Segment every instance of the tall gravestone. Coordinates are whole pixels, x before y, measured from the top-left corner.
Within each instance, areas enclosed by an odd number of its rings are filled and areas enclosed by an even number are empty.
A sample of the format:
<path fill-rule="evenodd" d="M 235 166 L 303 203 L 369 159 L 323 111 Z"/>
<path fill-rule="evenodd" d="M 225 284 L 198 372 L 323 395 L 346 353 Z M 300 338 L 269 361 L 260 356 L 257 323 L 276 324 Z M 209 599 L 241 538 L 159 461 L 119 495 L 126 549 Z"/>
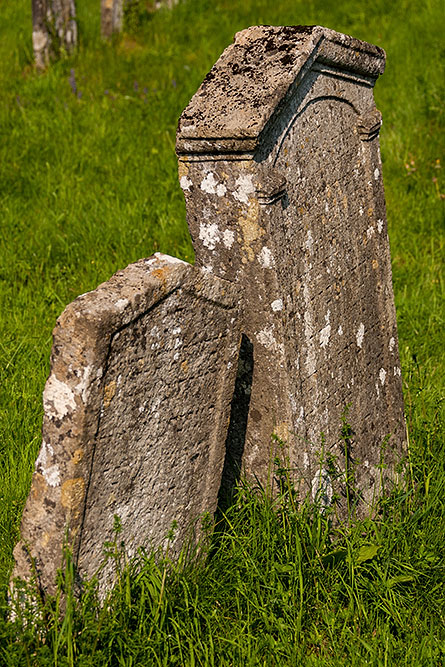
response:
<path fill-rule="evenodd" d="M 74 549 L 74 560 L 80 575 L 92 577 L 104 560 L 103 544 L 113 537 L 114 516 L 118 516 L 122 525 L 121 538 L 131 556 L 139 546 L 161 547 L 174 521 L 178 524 L 171 547 L 179 546 L 190 530 L 190 522 L 204 512 L 215 510 L 225 455 L 225 441 L 238 354 L 237 287 L 181 261 L 164 255 L 157 255 L 128 267 L 92 292 L 82 295 L 67 307 L 55 327 L 50 374 L 44 393 L 43 440 L 22 522 L 21 540 L 15 549 L 16 566 L 12 576 L 30 579 L 33 559 L 41 588 L 53 592 L 57 570 L 61 565 L 64 540 Z M 101 590 L 112 584 L 113 563 L 101 575 Z"/>
<path fill-rule="evenodd" d="M 373 86 L 384 69 L 385 55 L 382 49 L 318 26 L 271 27 L 262 25 L 239 32 L 207 76 L 180 119 L 177 136 L 180 181 L 187 202 L 187 218 L 194 245 L 197 264 L 206 271 L 238 284 L 241 301 L 241 328 L 253 346 L 254 367 L 246 435 L 242 457 L 244 469 L 266 481 L 274 448 L 272 432 L 286 443 L 290 465 L 303 484 L 302 491 L 321 492 L 328 503 L 334 492 L 345 495 L 344 475 L 336 479 L 320 461 L 320 451 L 341 470 L 356 468 L 354 483 L 362 512 L 367 510 L 385 478 L 391 477 L 404 446 L 405 430 L 399 357 L 378 135 L 382 120 L 373 100 Z M 339 436 L 346 411 L 349 428 L 343 439 Z"/>

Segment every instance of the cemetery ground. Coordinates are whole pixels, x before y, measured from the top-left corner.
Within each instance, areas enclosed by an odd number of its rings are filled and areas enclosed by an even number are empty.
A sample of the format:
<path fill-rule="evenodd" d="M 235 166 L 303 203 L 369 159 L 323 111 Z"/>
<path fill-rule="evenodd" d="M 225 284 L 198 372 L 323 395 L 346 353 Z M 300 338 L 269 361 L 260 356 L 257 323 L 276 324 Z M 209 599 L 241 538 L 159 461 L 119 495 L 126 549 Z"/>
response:
<path fill-rule="evenodd" d="M 39 75 L 32 68 L 30 3 L 21 0 L 0 5 L 1 232 L 0 237 L 0 578 L 2 601 L 0 628 L 0 663 L 7 665 L 273 665 L 318 664 L 421 665 L 442 664 L 445 655 L 444 590 L 444 370 L 443 262 L 444 254 L 443 101 L 442 18 L 440 2 L 337 2 L 185 1 L 172 10 L 149 15 L 135 11 L 121 40 L 107 46 L 100 43 L 98 3 L 78 0 L 80 47 L 78 53 Z M 337 525 L 331 514 L 311 505 L 296 506 L 286 473 L 285 451 L 280 464 L 271 463 L 275 477 L 283 482 L 276 498 L 245 483 L 214 536 L 209 533 L 199 556 L 170 565 L 142 552 L 138 563 L 126 566 L 116 525 L 116 542 L 103 548 L 121 563 L 122 575 L 105 606 L 98 606 L 93 582 L 79 603 L 71 597 L 72 568 L 68 560 L 61 586 L 65 592 L 66 613 L 60 615 L 58 598 L 37 613 L 30 608 L 25 628 L 7 620 L 6 591 L 21 516 L 39 446 L 42 411 L 41 396 L 48 371 L 52 327 L 65 305 L 131 262 L 159 251 L 193 262 L 174 150 L 176 120 L 207 72 L 238 29 L 257 24 L 313 24 L 317 23 L 382 46 L 387 51 L 387 68 L 374 92 L 385 123 L 380 133 L 409 445 L 403 481 L 381 504 L 373 518 Z"/>

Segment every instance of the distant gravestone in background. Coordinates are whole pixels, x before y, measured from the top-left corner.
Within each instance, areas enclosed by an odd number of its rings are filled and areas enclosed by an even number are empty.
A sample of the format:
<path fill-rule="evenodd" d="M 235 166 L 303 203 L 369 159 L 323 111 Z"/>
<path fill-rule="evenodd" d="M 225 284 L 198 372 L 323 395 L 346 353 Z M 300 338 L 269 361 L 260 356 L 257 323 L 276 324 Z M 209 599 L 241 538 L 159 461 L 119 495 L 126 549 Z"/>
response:
<path fill-rule="evenodd" d="M 113 34 L 120 33 L 123 27 L 123 12 L 124 0 L 101 0 L 101 34 L 103 38 L 110 39 Z"/>
<path fill-rule="evenodd" d="M 43 69 L 48 66 L 50 60 L 58 56 L 63 52 L 71 53 L 77 44 L 77 30 L 75 0 L 32 0 L 32 40 L 36 68 Z"/>
<path fill-rule="evenodd" d="M 16 567 L 13 576 L 28 579 L 31 573 L 28 546 L 35 563 L 43 590 L 54 591 L 66 529 L 80 575 L 91 577 L 103 561 L 103 544 L 113 537 L 114 515 L 122 521 L 122 538 L 130 555 L 141 545 L 158 548 L 163 543 L 173 521 L 178 521 L 172 548 L 181 544 L 190 529 L 190 522 L 205 511 L 215 511 L 225 453 L 225 442 L 237 363 L 239 333 L 237 329 L 237 287 L 171 257 L 158 255 L 127 267 L 94 291 L 80 297 L 67 307 L 55 327 L 50 375 L 44 393 L 43 440 L 23 518 L 20 543 L 15 548 Z M 113 571 L 111 567 L 101 575 L 101 587 L 111 586 Z"/>
<path fill-rule="evenodd" d="M 174 548 L 181 546 L 194 518 L 225 503 L 241 468 L 267 485 L 274 455 L 286 456 L 301 494 L 329 504 L 336 495 L 339 514 L 345 514 L 346 474 L 353 483 L 359 514 L 368 512 L 383 483 L 395 476 L 395 465 L 404 450 L 405 425 L 378 136 L 382 119 L 373 102 L 373 85 L 385 66 L 382 49 L 320 27 L 252 27 L 240 33 L 212 69 L 180 118 L 177 136 L 179 171 L 198 268 L 161 254 L 129 266 L 94 291 L 75 300 L 60 317 L 54 333 L 50 375 L 44 393 L 43 440 L 23 518 L 13 577 L 30 578 L 32 556 L 42 589 L 53 591 L 66 533 L 80 576 L 92 576 L 102 562 L 102 545 L 112 537 L 114 515 L 120 516 L 123 540 L 130 555 L 141 545 L 160 547 L 174 520 L 178 525 Z M 101 591 L 112 585 L 112 569 L 102 572 Z M 339 436 L 345 414 L 349 427 Z"/>
<path fill-rule="evenodd" d="M 361 512 L 366 512 L 384 479 L 392 476 L 405 442 L 402 389 L 378 135 L 382 119 L 373 100 L 373 85 L 384 69 L 385 53 L 379 48 L 318 26 L 271 27 L 262 25 L 242 31 L 220 57 L 180 118 L 177 136 L 180 182 L 185 194 L 188 219 L 198 266 L 239 285 L 242 330 L 253 346 L 254 370 L 243 459 L 244 470 L 266 481 L 274 448 L 270 436 L 273 431 L 286 443 L 292 469 L 314 497 L 320 491 L 328 502 L 334 493 L 345 494 L 344 476 L 337 485 L 325 466 L 320 468 L 320 453 L 324 436 L 325 451 L 341 469 L 345 468 L 344 442 L 339 438 L 344 412 L 352 429 L 347 444 L 349 464 L 356 464 L 355 480 Z M 387 468 L 382 469 L 382 444 Z"/>

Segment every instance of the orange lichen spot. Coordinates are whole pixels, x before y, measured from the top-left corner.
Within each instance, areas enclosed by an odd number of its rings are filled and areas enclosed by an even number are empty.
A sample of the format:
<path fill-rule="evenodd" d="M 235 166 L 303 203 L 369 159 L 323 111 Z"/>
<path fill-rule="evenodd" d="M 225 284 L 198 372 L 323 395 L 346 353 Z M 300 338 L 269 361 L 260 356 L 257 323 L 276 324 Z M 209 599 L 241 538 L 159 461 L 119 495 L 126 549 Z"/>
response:
<path fill-rule="evenodd" d="M 106 385 L 104 389 L 104 393 L 103 402 L 104 408 L 108 408 L 116 392 L 116 381 L 114 380 L 110 382 L 110 383 Z"/>
<path fill-rule="evenodd" d="M 167 291 L 167 277 L 169 272 L 169 268 L 168 266 L 164 266 L 159 268 L 152 271 L 152 275 L 157 279 L 158 279 L 162 286 L 163 291 Z"/>
<path fill-rule="evenodd" d="M 72 459 L 72 463 L 77 464 L 81 462 L 84 456 L 84 450 L 81 448 L 77 448 L 73 454 Z"/>
<path fill-rule="evenodd" d="M 72 510 L 78 509 L 83 500 L 84 496 L 85 482 L 83 477 L 70 479 L 63 483 L 61 490 L 61 503 L 64 508 Z"/>

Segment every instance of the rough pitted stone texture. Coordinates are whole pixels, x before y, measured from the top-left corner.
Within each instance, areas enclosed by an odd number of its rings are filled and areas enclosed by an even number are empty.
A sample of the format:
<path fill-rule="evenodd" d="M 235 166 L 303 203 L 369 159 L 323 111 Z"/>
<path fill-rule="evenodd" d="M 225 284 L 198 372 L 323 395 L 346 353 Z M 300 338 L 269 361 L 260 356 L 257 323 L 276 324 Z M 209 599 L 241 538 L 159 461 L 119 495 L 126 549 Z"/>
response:
<path fill-rule="evenodd" d="M 250 151 L 257 147 L 261 133 L 273 118 L 290 99 L 315 60 L 374 78 L 384 71 L 385 51 L 375 46 L 319 26 L 291 26 L 287 27 L 255 26 L 236 34 L 234 43 L 226 49 L 204 80 L 201 86 L 180 118 L 177 139 L 177 153 L 217 151 L 226 152 L 245 150 Z"/>
<path fill-rule="evenodd" d="M 92 576 L 103 560 L 103 543 L 112 537 L 114 514 L 122 520 L 122 537 L 130 555 L 141 545 L 160 547 L 175 519 L 178 526 L 172 548 L 179 548 L 192 522 L 203 512 L 215 510 L 225 455 L 225 443 L 236 371 L 240 335 L 237 326 L 237 287 L 169 256 L 158 255 L 129 266 L 92 292 L 81 296 L 68 306 L 58 321 L 54 333 L 50 375 L 45 388 L 43 440 L 22 522 L 21 539 L 15 550 L 16 566 L 12 577 L 30 578 L 29 546 L 43 589 L 53 592 L 57 568 L 61 566 L 62 546 L 67 529 L 80 576 Z M 111 567 L 100 574 L 102 591 L 111 584 L 113 573 Z"/>
<path fill-rule="evenodd" d="M 290 464 L 306 490 L 329 501 L 335 492 L 345 497 L 344 476 L 336 480 L 319 464 L 323 438 L 325 451 L 344 471 L 346 450 L 339 434 L 345 409 L 352 429 L 347 446 L 348 462 L 355 465 L 355 483 L 361 514 L 367 511 L 383 480 L 394 476 L 394 465 L 404 450 L 405 430 L 401 379 L 378 136 L 382 118 L 373 101 L 373 85 L 384 68 L 385 54 L 379 48 L 320 27 L 261 27 L 252 27 L 236 35 L 235 42 L 224 52 L 180 118 L 177 137 L 180 182 L 186 198 L 188 222 L 199 266 L 240 286 L 242 331 L 253 345 L 253 368 L 242 462 L 246 471 L 266 481 L 270 468 L 272 431 L 286 441 Z M 380 467 L 384 442 L 386 468 Z"/>

